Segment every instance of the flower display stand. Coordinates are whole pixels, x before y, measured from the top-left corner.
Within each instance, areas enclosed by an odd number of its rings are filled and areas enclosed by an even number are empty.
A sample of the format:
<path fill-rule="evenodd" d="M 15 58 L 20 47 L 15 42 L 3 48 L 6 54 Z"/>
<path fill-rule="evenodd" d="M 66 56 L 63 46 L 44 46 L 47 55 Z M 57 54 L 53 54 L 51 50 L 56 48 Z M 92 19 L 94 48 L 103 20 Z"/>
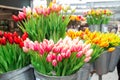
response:
<path fill-rule="evenodd" d="M 31 66 L 27 66 L 21 69 L 19 69 L 12 71 L 2 74 L 0 74 L 0 80 L 35 80 L 35 78 L 33 68 L 29 67 Z"/>

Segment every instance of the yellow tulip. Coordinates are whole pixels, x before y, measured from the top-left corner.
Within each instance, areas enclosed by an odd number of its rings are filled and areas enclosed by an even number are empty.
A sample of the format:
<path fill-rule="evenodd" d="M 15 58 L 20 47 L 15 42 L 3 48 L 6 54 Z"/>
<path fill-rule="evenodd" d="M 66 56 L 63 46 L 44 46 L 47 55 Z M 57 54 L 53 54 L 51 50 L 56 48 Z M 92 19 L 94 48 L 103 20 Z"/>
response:
<path fill-rule="evenodd" d="M 112 47 L 108 49 L 108 52 L 113 52 L 115 49 L 115 47 Z"/>

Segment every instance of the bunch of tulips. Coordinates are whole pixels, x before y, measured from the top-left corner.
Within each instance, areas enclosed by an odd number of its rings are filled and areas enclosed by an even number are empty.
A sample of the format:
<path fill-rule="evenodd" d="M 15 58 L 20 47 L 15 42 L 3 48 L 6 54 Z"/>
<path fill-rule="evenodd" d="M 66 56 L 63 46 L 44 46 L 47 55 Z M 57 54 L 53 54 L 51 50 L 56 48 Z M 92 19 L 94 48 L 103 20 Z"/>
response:
<path fill-rule="evenodd" d="M 87 20 L 87 23 L 90 25 L 95 25 L 104 24 L 108 24 L 108 23 L 110 19 L 110 17 L 113 13 L 111 10 L 107 9 L 95 9 L 97 10 L 93 9 L 91 10 L 90 10 L 86 12 L 84 13 L 86 14 L 84 14 Z"/>
<path fill-rule="evenodd" d="M 22 12 L 18 12 L 20 13 L 16 16 L 17 15 L 13 15 L 12 17 L 14 20 L 14 21 L 18 22 L 19 27 L 20 27 L 23 32 L 28 32 L 29 36 L 30 39 L 34 41 L 36 40 L 41 41 L 44 39 L 53 39 L 56 43 L 60 38 L 64 38 L 65 37 L 65 33 L 67 28 L 67 26 L 70 20 L 69 17 L 72 13 L 72 11 L 70 15 L 64 15 L 68 12 L 63 11 L 65 10 L 63 9 L 67 10 L 65 8 L 60 5 L 59 5 L 55 3 L 50 3 L 50 5 L 46 8 L 47 7 L 42 7 L 42 6 L 31 9 L 30 7 L 24 8 L 26 7 L 24 7 Z M 63 16 L 65 16 L 64 20 L 63 17 Z"/>
<path fill-rule="evenodd" d="M 93 58 L 92 62 L 93 61 L 101 55 L 103 51 L 107 50 L 107 51 L 111 52 L 115 50 L 115 46 L 116 47 L 120 45 L 120 37 L 116 34 L 112 33 L 108 33 L 96 32 L 97 31 L 93 32 L 89 31 L 89 29 L 84 30 L 86 31 L 76 31 L 70 30 L 67 32 L 67 36 L 71 37 L 71 39 L 74 39 L 78 37 L 85 41 L 86 44 L 90 44 L 88 43 L 92 44 L 92 47 L 95 53 L 95 54 L 92 55 L 92 60 Z"/>
<path fill-rule="evenodd" d="M 43 42 L 34 41 L 34 42 L 28 39 L 25 40 L 24 43 L 23 51 L 27 53 L 27 52 L 30 53 L 32 61 L 32 64 L 35 69 L 36 70 L 41 73 L 43 74 L 55 76 L 63 76 L 70 75 L 74 73 L 80 69 L 85 63 L 90 61 L 91 60 L 91 56 L 93 52 L 93 49 L 91 49 L 91 44 L 84 44 L 83 41 L 79 40 L 79 38 L 73 39 L 73 41 L 70 37 L 66 37 L 63 39 L 61 39 L 56 43 L 55 44 L 53 40 L 48 40 L 44 39 Z"/>
<path fill-rule="evenodd" d="M 23 41 L 26 40 L 27 36 L 28 38 L 28 34 L 26 33 L 23 34 L 21 38 L 16 32 L 12 33 L 8 32 L 4 32 L 0 31 L 0 74 L 10 71 L 15 70 L 21 68 L 30 64 L 30 59 L 29 55 L 24 53 L 22 49 L 22 48 L 24 45 Z"/>

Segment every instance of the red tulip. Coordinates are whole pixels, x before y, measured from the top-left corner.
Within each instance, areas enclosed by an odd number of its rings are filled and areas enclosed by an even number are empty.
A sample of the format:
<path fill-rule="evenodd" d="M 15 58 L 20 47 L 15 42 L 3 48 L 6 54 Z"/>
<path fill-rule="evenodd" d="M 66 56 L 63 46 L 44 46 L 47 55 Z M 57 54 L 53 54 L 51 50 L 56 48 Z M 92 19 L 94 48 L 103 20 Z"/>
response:
<path fill-rule="evenodd" d="M 24 43 L 22 42 L 20 42 L 19 45 L 21 48 L 24 47 Z"/>
<path fill-rule="evenodd" d="M 23 41 L 21 39 L 20 37 L 16 37 L 15 35 L 14 40 L 14 41 L 17 45 L 18 44 Z"/>
<path fill-rule="evenodd" d="M 25 32 L 22 36 L 23 41 L 26 40 L 26 39 L 28 36 L 27 32 Z"/>
<path fill-rule="evenodd" d="M 19 19 L 16 15 L 12 15 L 12 19 L 16 22 L 20 21 L 19 20 Z"/>
<path fill-rule="evenodd" d="M 6 44 L 6 38 L 4 37 L 2 38 L 1 39 L 1 44 L 4 45 Z"/>
<path fill-rule="evenodd" d="M 14 42 L 12 37 L 9 37 L 8 40 L 10 44 L 14 44 L 12 43 Z"/>
<path fill-rule="evenodd" d="M 7 32 L 3 32 L 5 33 L 3 34 L 6 39 L 8 36 Z"/>
<path fill-rule="evenodd" d="M 13 34 L 14 37 L 18 37 L 18 33 L 15 31 Z"/>

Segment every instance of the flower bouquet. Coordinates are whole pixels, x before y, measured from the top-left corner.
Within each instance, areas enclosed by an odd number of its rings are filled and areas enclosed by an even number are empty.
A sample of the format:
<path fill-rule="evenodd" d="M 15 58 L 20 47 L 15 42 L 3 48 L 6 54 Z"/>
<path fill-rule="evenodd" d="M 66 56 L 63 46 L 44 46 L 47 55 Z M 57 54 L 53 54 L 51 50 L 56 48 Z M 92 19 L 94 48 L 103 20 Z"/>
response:
<path fill-rule="evenodd" d="M 91 31 L 96 31 L 94 30 L 101 31 L 102 31 L 102 29 L 101 24 L 108 24 L 109 20 L 110 20 L 110 16 L 113 14 L 112 11 L 111 11 L 108 9 L 97 9 L 95 10 L 93 9 L 89 11 L 84 14 L 87 20 L 87 22 L 90 26 Z"/>
<path fill-rule="evenodd" d="M 106 33 L 96 32 L 92 32 L 87 29 L 85 30 L 87 31 L 80 31 L 76 32 L 71 30 L 70 29 L 67 33 L 68 36 L 72 37 L 72 39 L 73 39 L 79 36 L 81 39 L 85 40 L 86 43 L 91 43 L 92 45 L 93 51 L 94 51 L 92 55 L 91 61 L 89 62 L 93 62 L 95 61 L 97 64 L 99 68 L 96 69 L 99 69 L 98 74 L 100 74 L 100 75 L 108 72 L 109 70 L 112 71 L 116 68 L 115 67 L 117 64 L 119 57 L 120 53 L 119 55 L 118 50 L 116 47 L 120 45 L 120 38 L 117 34 L 111 33 Z M 104 65 L 102 68 L 102 64 L 107 66 L 106 67 L 106 69 Z M 117 50 L 117 51 L 115 50 L 116 48 Z M 97 61 L 94 60 L 96 60 L 97 58 Z M 113 64 L 114 62 L 114 66 Z M 101 65 L 101 69 L 100 67 Z"/>
<path fill-rule="evenodd" d="M 69 17 L 69 15 L 66 15 L 66 11 L 62 10 L 64 9 L 67 10 L 60 5 L 58 5 L 54 3 L 50 3 L 49 7 L 46 8 L 41 6 L 42 7 L 33 8 L 33 11 L 30 7 L 26 8 L 23 8 L 23 12 L 19 12 L 18 16 L 12 15 L 14 16 L 12 16 L 15 21 L 18 22 L 19 27 L 20 27 L 23 32 L 28 32 L 29 36 L 30 39 L 34 41 L 36 40 L 41 41 L 44 39 L 52 39 L 56 42 L 61 38 L 65 37 L 65 33 L 67 28 L 67 26 L 70 20 Z M 65 16 L 65 18 L 63 20 L 63 16 L 64 14 Z"/>
<path fill-rule="evenodd" d="M 25 72 L 26 71 L 30 69 L 29 67 L 24 67 L 27 66 L 30 64 L 30 58 L 29 54 L 25 54 L 22 49 L 22 48 L 24 45 L 23 41 L 28 37 L 27 33 L 25 33 L 21 36 L 23 37 L 18 36 L 18 34 L 16 32 L 12 33 L 8 32 L 4 32 L 0 31 L 0 79 L 5 80 L 11 79 L 14 80 L 12 79 L 16 80 L 13 78 L 18 78 L 16 79 L 18 80 L 20 80 L 26 78 L 21 75 L 20 75 L 23 71 L 24 75 L 26 75 Z M 30 77 L 31 79 L 28 80 L 34 79 L 31 77 Z"/>
<path fill-rule="evenodd" d="M 92 46 L 89 44 L 84 44 L 83 41 L 79 40 L 78 38 L 76 39 L 71 40 L 71 38 L 67 37 L 65 39 L 61 39 L 56 43 L 53 42 L 53 40 L 48 40 L 44 39 L 42 43 L 41 41 L 40 43 L 37 41 L 34 42 L 29 40 L 30 39 L 26 39 L 24 42 L 24 46 L 23 48 L 24 52 L 29 52 L 31 56 L 32 62 L 32 64 L 36 71 L 37 70 L 39 73 L 51 76 L 66 76 L 71 75 L 77 72 L 85 63 L 90 61 L 93 50 L 93 49 L 89 48 Z M 73 78 L 72 79 L 68 78 L 71 80 L 73 80 Z M 74 77 L 75 79 L 74 80 L 76 80 L 76 78 Z M 52 78 L 51 80 L 53 80 Z"/>

